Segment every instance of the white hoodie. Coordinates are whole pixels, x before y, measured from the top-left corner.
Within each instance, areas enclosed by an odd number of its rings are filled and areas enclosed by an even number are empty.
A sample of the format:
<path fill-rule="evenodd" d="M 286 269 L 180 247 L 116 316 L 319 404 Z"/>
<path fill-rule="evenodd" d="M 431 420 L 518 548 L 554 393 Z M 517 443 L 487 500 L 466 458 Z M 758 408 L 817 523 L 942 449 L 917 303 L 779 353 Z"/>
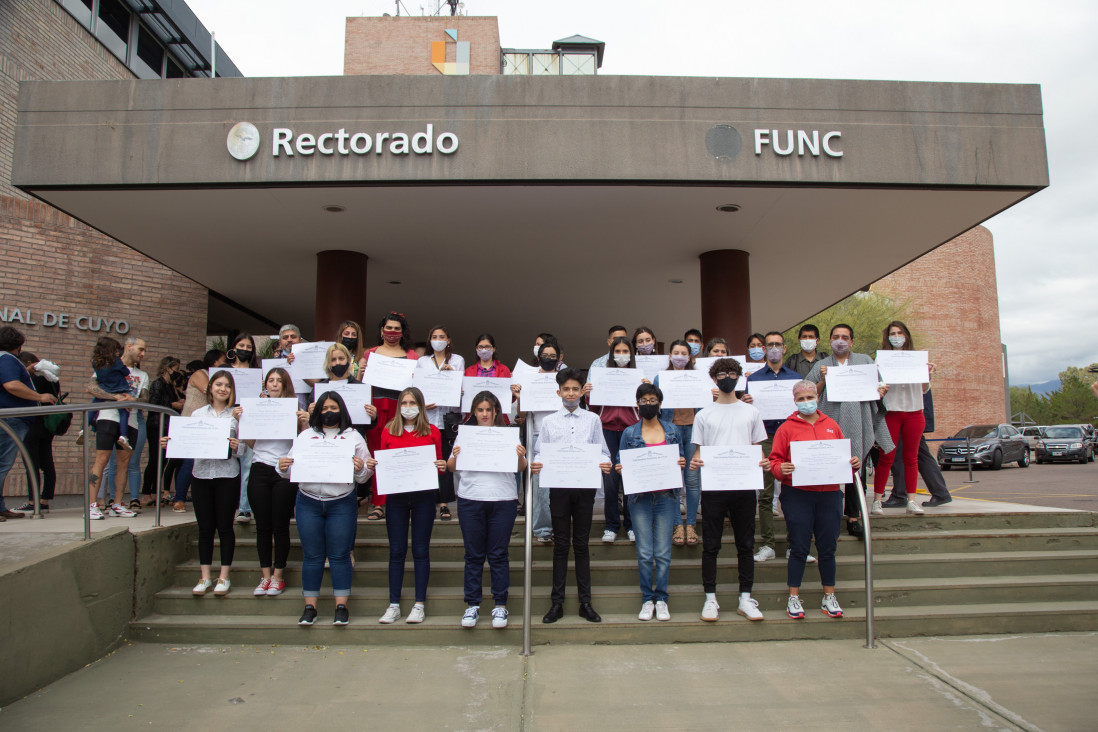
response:
<path fill-rule="evenodd" d="M 363 461 L 363 468 L 354 474 L 354 483 L 299 483 L 298 487 L 301 492 L 316 500 L 327 501 L 342 498 L 355 490 L 355 482 L 363 484 L 374 472 L 365 466 L 365 461 L 371 457 L 365 441 L 359 433 L 351 427 L 340 433 L 334 428 L 324 428 L 322 433 L 312 428 L 308 428 L 298 436 L 297 440 L 309 439 L 348 440 L 354 443 L 354 455 Z M 277 470 L 282 477 L 290 478 L 291 471 Z M 287 457 L 293 458 L 293 448 L 291 448 Z"/>

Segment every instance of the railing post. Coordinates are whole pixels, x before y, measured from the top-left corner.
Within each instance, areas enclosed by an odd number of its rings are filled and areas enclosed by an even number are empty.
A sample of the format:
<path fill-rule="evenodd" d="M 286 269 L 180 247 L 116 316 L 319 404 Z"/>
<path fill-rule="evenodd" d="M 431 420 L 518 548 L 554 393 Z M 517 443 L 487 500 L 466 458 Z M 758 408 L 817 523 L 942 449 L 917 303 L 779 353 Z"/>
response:
<path fill-rule="evenodd" d="M 28 480 L 32 493 L 33 511 L 32 518 L 41 519 L 42 517 L 39 511 L 39 487 L 37 477 L 37 471 L 23 442 L 16 434 L 14 430 L 8 424 L 6 420 L 0 418 L 0 426 L 8 435 L 19 452 L 24 464 Z"/>
<path fill-rule="evenodd" d="M 532 414 L 527 416 L 524 427 L 526 438 L 527 466 L 524 475 L 524 563 L 523 596 L 524 603 L 523 610 L 523 646 L 522 655 L 527 656 L 531 655 L 532 591 L 532 545 L 533 537 L 532 533 L 533 495 L 531 464 L 533 452 L 531 421 L 532 423 Z"/>
<path fill-rule="evenodd" d="M 84 541 L 91 540 L 90 497 L 90 456 L 89 443 L 92 438 L 89 427 L 88 411 L 82 411 L 82 429 L 83 433 L 82 454 L 83 469 L 82 482 L 84 487 L 83 494 Z"/>
<path fill-rule="evenodd" d="M 864 647 L 868 649 L 875 649 L 874 602 L 872 567 L 872 540 L 869 513 L 865 496 L 865 490 L 860 477 L 860 469 L 853 473 L 855 487 L 858 494 L 858 502 L 863 521 L 864 539 L 865 567 L 866 613 L 866 642 Z"/>
<path fill-rule="evenodd" d="M 967 434 L 965 439 L 966 449 L 966 459 L 968 471 L 969 483 L 973 483 L 972 460 L 972 450 L 970 442 L 970 438 Z"/>
<path fill-rule="evenodd" d="M 156 482 L 155 507 L 154 527 L 158 529 L 161 525 L 161 513 L 163 476 L 165 465 L 165 458 L 163 454 L 164 450 L 161 446 L 164 435 L 165 422 L 169 419 L 167 415 L 161 414 L 158 423 L 158 439 L 154 448 L 157 452 L 158 459 L 157 462 L 158 468 Z"/>

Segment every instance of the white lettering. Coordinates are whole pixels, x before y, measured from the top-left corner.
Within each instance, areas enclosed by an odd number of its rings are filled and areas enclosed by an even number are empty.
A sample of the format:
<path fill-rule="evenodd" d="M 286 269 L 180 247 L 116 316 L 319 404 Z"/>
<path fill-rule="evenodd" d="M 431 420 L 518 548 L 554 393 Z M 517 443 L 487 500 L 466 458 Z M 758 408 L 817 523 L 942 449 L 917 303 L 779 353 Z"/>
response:
<path fill-rule="evenodd" d="M 425 130 L 411 134 L 404 132 L 365 132 L 349 133 L 345 127 L 334 132 L 296 134 L 292 128 L 273 128 L 272 157 L 301 155 L 306 156 L 318 153 L 325 156 L 354 154 L 361 155 L 372 152 L 380 155 L 387 152 L 393 155 L 430 155 L 437 151 L 443 154 L 453 154 L 459 148 L 459 138 L 455 133 L 445 132 L 435 137 L 435 125 L 427 124 Z M 756 131 L 756 152 L 761 154 L 761 145 L 770 143 L 765 138 L 769 131 Z M 385 143 L 389 142 L 387 150 Z"/>
<path fill-rule="evenodd" d="M 123 335 L 128 333 L 130 328 L 128 322 L 123 320 L 118 320 L 115 328 L 115 332 Z"/>
<path fill-rule="evenodd" d="M 806 146 L 812 156 L 819 156 L 819 131 L 813 130 L 810 138 L 808 133 L 800 129 L 797 134 L 798 136 L 798 155 L 804 157 Z"/>
<path fill-rule="evenodd" d="M 55 326 L 57 323 L 57 317 L 54 313 L 47 311 L 43 313 L 42 325 L 45 327 Z"/>
<path fill-rule="evenodd" d="M 382 143 L 389 138 L 389 133 L 376 133 L 375 152 L 380 155 L 383 151 Z"/>
<path fill-rule="evenodd" d="M 304 133 L 296 137 L 295 145 L 297 152 L 303 155 L 310 155 L 314 153 L 315 139 L 311 134 Z"/>
<path fill-rule="evenodd" d="M 792 154 L 794 147 L 794 139 L 792 130 L 786 130 L 787 147 L 783 150 L 779 143 L 779 130 L 772 130 L 773 145 L 772 146 L 775 153 L 779 155 L 786 156 Z"/>
<path fill-rule="evenodd" d="M 69 314 L 61 314 L 58 316 L 57 327 L 62 328 L 68 328 L 69 326 L 68 319 L 69 321 Z"/>
<path fill-rule="evenodd" d="M 334 149 L 329 146 L 325 146 L 325 142 L 334 139 L 334 133 L 323 133 L 317 139 L 317 150 L 322 154 L 327 155 L 331 155 L 334 153 Z"/>
<path fill-rule="evenodd" d="M 107 321 L 103 321 L 105 325 L 105 329 L 107 333 L 111 333 L 111 329 L 115 322 L 114 320 L 105 320 Z"/>
<path fill-rule="evenodd" d="M 32 313 L 30 310 L 26 310 L 25 323 L 27 325 L 38 325 L 33 319 Z"/>
<path fill-rule="evenodd" d="M 408 136 L 404 133 L 393 133 L 389 149 L 391 154 L 408 154 L 409 150 L 408 147 L 409 141 Z"/>
<path fill-rule="evenodd" d="M 88 324 L 90 320 L 88 316 L 78 316 L 75 322 L 75 325 L 78 330 L 88 330 L 90 329 Z M 82 320 L 85 323 L 82 326 Z"/>
<path fill-rule="evenodd" d="M 412 136 L 411 141 L 412 151 L 417 154 L 431 154 L 433 151 L 433 125 L 428 123 L 426 132 L 419 132 Z"/>
<path fill-rule="evenodd" d="M 293 156 L 293 152 L 291 148 L 291 141 L 293 137 L 293 130 L 285 128 L 275 128 L 273 131 L 273 156 L 278 157 L 280 148 L 284 149 L 286 156 Z"/>
<path fill-rule="evenodd" d="M 24 323 L 23 317 L 19 309 L 14 309 L 11 313 L 7 322 L 15 322 Z"/>
<path fill-rule="evenodd" d="M 348 139 L 348 135 L 346 132 L 345 128 L 340 128 L 335 136 L 337 141 L 337 147 L 339 154 L 344 155 L 350 154 L 346 144 Z"/>
<path fill-rule="evenodd" d="M 825 134 L 822 141 L 824 153 L 832 157 L 843 157 L 843 151 L 839 150 L 837 151 L 833 149 L 830 144 L 832 139 L 837 139 L 841 137 L 841 131 L 832 131 Z"/>
<path fill-rule="evenodd" d="M 761 129 L 755 129 L 755 155 L 762 155 L 762 146 L 770 143 L 769 136 L 769 130 Z"/>
<path fill-rule="evenodd" d="M 366 133 L 355 133 L 350 139 L 350 145 L 351 151 L 357 154 L 364 154 L 369 152 L 372 146 L 372 137 Z"/>
<path fill-rule="evenodd" d="M 453 133 L 447 132 L 440 135 L 436 142 L 436 146 L 439 152 L 443 154 L 451 154 L 457 150 L 459 143 L 457 135 Z"/>

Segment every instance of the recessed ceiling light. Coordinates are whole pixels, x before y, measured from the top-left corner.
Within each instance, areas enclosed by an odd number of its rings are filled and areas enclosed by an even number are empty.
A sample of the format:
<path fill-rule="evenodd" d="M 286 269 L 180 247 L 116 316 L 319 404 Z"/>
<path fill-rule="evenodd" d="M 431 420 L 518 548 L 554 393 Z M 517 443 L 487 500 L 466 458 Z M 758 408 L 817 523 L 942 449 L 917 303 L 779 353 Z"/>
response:
<path fill-rule="evenodd" d="M 738 204 L 724 204 L 716 207 L 717 210 L 723 212 L 727 213 L 738 212 L 741 208 Z"/>
<path fill-rule="evenodd" d="M 339 205 L 331 204 L 333 205 L 325 205 L 322 207 L 324 211 L 331 213 L 339 213 L 345 211 L 345 206 Z"/>
<path fill-rule="evenodd" d="M 395 285 L 399 285 L 403 283 L 401 281 L 393 280 L 388 282 L 390 283 L 389 284 Z"/>
<path fill-rule="evenodd" d="M 669 283 L 676 284 L 682 284 L 684 280 L 680 279 L 671 279 L 670 278 Z"/>

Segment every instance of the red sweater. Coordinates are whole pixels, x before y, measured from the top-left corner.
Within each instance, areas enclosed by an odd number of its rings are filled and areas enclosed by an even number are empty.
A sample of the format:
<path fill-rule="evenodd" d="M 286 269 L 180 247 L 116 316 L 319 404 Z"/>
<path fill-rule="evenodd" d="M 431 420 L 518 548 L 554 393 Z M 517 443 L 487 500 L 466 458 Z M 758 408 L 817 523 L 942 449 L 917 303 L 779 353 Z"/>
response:
<path fill-rule="evenodd" d="M 779 427 L 774 436 L 769 458 L 771 472 L 783 485 L 792 487 L 791 476 L 783 476 L 780 467 L 783 462 L 790 462 L 790 441 L 801 441 L 843 439 L 842 432 L 837 423 L 822 412 L 817 411 L 818 418 L 814 424 L 807 422 L 797 413 L 792 414 Z M 809 491 L 836 491 L 841 489 L 837 483 L 828 485 L 797 486 L 798 489 Z"/>
<path fill-rule="evenodd" d="M 437 427 L 431 425 L 429 435 L 419 436 L 413 431 L 405 431 L 399 436 L 393 436 L 386 427 L 382 431 L 379 443 L 379 449 L 392 449 L 431 445 L 435 445 L 436 460 L 442 460 L 442 453 L 441 436 Z"/>
<path fill-rule="evenodd" d="M 493 360 L 496 370 L 496 374 L 494 378 L 511 378 L 512 374 L 508 367 L 497 360 Z M 464 375 L 468 377 L 477 377 L 480 362 L 478 358 L 473 364 L 466 368 Z"/>

